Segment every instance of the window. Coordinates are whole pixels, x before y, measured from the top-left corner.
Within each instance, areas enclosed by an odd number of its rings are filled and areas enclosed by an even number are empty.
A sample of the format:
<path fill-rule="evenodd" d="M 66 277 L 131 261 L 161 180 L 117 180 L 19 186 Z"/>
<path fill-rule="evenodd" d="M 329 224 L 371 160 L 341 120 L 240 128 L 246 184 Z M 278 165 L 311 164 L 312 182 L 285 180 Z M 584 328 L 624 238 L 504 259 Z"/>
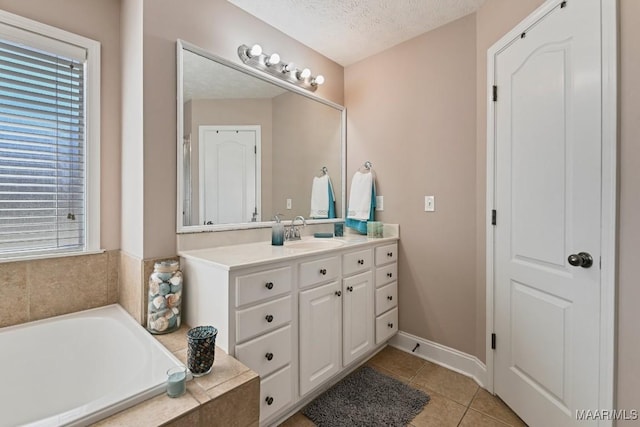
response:
<path fill-rule="evenodd" d="M 95 251 L 99 249 L 99 64 L 100 46 L 97 42 L 14 15 L 0 11 L 0 258 L 10 258 Z"/>

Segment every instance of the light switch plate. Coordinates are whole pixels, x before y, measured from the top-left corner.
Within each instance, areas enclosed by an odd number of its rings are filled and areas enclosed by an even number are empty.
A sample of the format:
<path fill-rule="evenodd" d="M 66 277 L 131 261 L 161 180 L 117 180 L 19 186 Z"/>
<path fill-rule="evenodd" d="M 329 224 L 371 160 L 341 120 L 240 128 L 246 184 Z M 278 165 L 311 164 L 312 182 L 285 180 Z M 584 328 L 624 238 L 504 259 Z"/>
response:
<path fill-rule="evenodd" d="M 425 206 L 424 208 L 425 212 L 431 212 L 435 211 L 435 196 L 425 196 Z"/>
<path fill-rule="evenodd" d="M 384 209 L 384 200 L 383 196 L 376 196 L 376 206 L 375 210 L 378 211 L 383 211 Z"/>
<path fill-rule="evenodd" d="M 287 200 L 286 198 L 286 209 L 292 209 L 292 199 L 288 198 Z"/>

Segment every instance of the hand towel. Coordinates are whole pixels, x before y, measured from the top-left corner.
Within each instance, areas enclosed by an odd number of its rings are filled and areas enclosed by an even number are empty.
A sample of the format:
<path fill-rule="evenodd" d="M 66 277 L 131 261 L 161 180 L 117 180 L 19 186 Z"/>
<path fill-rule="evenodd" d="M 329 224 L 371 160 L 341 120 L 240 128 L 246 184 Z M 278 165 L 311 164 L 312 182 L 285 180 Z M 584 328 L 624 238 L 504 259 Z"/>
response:
<path fill-rule="evenodd" d="M 312 184 L 310 218 L 329 218 L 329 206 L 330 200 L 328 188 L 331 190 L 331 185 L 328 174 L 320 177 L 314 177 Z"/>
<path fill-rule="evenodd" d="M 372 204 L 373 175 L 371 172 L 367 173 L 362 173 L 357 171 L 352 178 L 351 189 L 349 199 L 347 218 L 363 221 L 367 221 L 370 216 Z"/>

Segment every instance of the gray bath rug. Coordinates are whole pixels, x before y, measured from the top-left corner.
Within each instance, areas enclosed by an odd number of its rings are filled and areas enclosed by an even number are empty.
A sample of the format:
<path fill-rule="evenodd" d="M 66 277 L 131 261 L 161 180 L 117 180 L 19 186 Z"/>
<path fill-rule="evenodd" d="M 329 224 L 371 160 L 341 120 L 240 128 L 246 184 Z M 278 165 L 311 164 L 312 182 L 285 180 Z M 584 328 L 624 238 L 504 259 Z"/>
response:
<path fill-rule="evenodd" d="M 313 401 L 303 410 L 303 414 L 313 421 L 319 427 L 393 426 L 404 427 L 420 412 L 430 399 L 426 393 L 412 388 L 369 367 L 365 366 L 344 379 Z"/>

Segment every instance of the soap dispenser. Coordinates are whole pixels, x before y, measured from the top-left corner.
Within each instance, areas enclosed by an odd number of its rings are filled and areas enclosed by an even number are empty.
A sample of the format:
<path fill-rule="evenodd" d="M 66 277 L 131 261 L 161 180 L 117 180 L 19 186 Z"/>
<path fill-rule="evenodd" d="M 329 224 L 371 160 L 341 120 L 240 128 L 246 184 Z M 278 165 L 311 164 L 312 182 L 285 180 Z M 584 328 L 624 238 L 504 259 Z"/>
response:
<path fill-rule="evenodd" d="M 284 242 L 284 224 L 281 223 L 278 215 L 274 215 L 275 222 L 272 227 L 272 245 L 277 246 L 282 246 Z"/>

